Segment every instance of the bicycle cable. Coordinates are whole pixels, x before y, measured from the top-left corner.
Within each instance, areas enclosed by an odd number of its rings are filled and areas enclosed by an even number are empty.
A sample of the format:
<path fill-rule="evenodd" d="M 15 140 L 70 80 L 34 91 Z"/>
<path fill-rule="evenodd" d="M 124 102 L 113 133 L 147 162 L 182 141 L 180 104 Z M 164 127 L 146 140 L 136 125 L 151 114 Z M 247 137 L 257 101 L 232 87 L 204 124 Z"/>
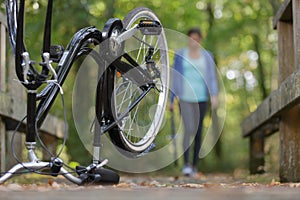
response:
<path fill-rule="evenodd" d="M 53 154 L 46 146 L 42 141 L 38 133 L 37 127 L 37 123 L 35 123 L 37 137 L 41 145 L 47 152 L 48 153 L 55 158 L 59 158 L 62 153 L 64 148 L 66 145 L 66 143 L 68 135 L 68 130 L 67 115 L 65 103 L 64 97 L 64 93 L 62 88 L 57 82 L 57 80 L 49 80 L 44 83 L 53 83 L 59 88 L 61 96 L 62 104 L 63 108 L 64 122 L 64 139 L 61 147 L 58 154 L 55 157 Z M 84 169 L 80 170 L 76 170 L 67 164 L 63 162 L 63 166 L 67 167 L 70 170 L 72 170 L 72 172 L 64 173 L 67 174 L 72 174 L 77 173 L 81 171 L 84 171 Z M 40 174 L 51 175 L 58 175 L 55 173 L 50 173 L 40 172 Z M 59 173 L 61 174 L 59 175 L 65 175 L 63 174 Z M 37 173 L 36 171 L 35 173 Z"/>
<path fill-rule="evenodd" d="M 45 81 L 45 83 L 53 83 L 58 87 L 60 91 L 62 104 L 63 108 L 64 122 L 64 137 L 63 141 L 62 146 L 58 152 L 57 156 L 53 154 L 44 143 L 41 138 L 38 131 L 37 122 L 35 124 L 36 136 L 39 142 L 42 147 L 49 155 L 53 157 L 53 159 L 59 158 L 63 151 L 64 147 L 65 147 L 68 135 L 68 127 L 66 109 L 64 97 L 64 93 L 62 88 L 57 82 L 57 80 L 47 80 L 49 81 Z M 36 169 L 35 173 L 46 175 L 58 175 L 57 173 L 41 172 L 37 170 Z M 72 172 L 68 172 L 68 174 L 72 173 L 76 173 L 76 171 L 71 167 L 64 163 L 62 164 L 70 169 L 72 169 Z M 64 174 L 59 174 L 62 175 Z"/>
<path fill-rule="evenodd" d="M 62 146 L 59 151 L 59 153 L 55 156 L 46 146 L 42 140 L 39 133 L 37 123 L 37 119 L 35 123 L 35 128 L 36 136 L 42 147 L 49 155 L 55 158 L 58 158 L 62 153 L 65 146 L 68 135 L 68 126 L 67 122 L 66 109 L 64 97 L 64 93 L 62 87 L 58 84 L 56 80 L 51 80 L 49 81 L 44 82 L 47 83 L 54 83 L 58 88 L 59 86 L 60 91 L 62 104 L 63 108 L 64 122 L 64 137 L 63 141 Z"/>

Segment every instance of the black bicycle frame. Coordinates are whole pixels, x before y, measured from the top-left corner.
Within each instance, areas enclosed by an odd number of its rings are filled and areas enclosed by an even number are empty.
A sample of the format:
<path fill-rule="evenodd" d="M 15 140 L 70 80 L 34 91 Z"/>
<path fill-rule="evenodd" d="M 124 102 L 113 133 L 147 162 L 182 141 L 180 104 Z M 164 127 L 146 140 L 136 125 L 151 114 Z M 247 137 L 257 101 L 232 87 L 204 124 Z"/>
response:
<path fill-rule="evenodd" d="M 78 55 L 87 54 L 91 51 L 87 50 L 84 45 L 88 43 L 85 42 L 94 43 L 101 43 L 102 39 L 102 34 L 99 30 L 94 27 L 89 27 L 80 30 L 76 33 L 68 46 L 64 52 L 63 57 L 61 58 L 57 68 L 57 75 L 58 77 L 57 84 L 62 85 L 64 82 L 75 60 Z M 40 101 L 38 105 L 36 118 L 39 127 L 40 127 L 49 111 L 56 97 L 59 92 L 59 89 L 54 83 L 50 84 L 37 96 Z"/>
<path fill-rule="evenodd" d="M 40 127 L 44 120 L 59 91 L 59 89 L 54 83 L 47 86 L 45 88 L 41 93 L 37 95 L 36 91 L 47 78 L 49 71 L 46 66 L 42 66 L 42 72 L 39 74 L 30 62 L 29 76 L 29 82 L 25 83 L 24 77 L 23 62 L 22 54 L 26 51 L 24 43 L 24 28 L 25 0 L 20 0 L 19 8 L 17 0 L 13 1 L 7 0 L 6 4 L 8 28 L 9 30 L 9 36 L 12 48 L 15 55 L 15 69 L 18 78 L 24 86 L 28 89 L 27 102 L 27 129 L 26 142 L 35 142 L 35 123 Z M 85 52 L 87 51 L 83 51 L 83 47 L 87 41 L 99 44 L 102 40 L 102 33 L 94 27 L 90 27 L 79 30 L 74 36 L 64 53 L 58 65 L 57 73 L 58 77 L 57 84 L 62 85 L 64 82 L 76 57 L 81 51 Z M 50 52 L 51 32 L 51 24 L 53 0 L 49 0 L 48 2 L 45 25 L 43 45 L 42 53 Z M 37 100 L 40 100 L 37 108 Z"/>
<path fill-rule="evenodd" d="M 7 14 L 8 25 L 9 29 L 11 45 L 15 54 L 16 72 L 19 79 L 28 90 L 27 109 L 27 133 L 26 142 L 34 142 L 35 138 L 35 126 L 40 127 L 44 121 L 59 92 L 59 88 L 56 84 L 62 86 L 76 58 L 82 55 L 86 55 L 93 51 L 88 45 L 90 44 L 99 45 L 105 40 L 109 39 L 113 26 L 122 26 L 122 22 L 118 19 L 110 19 L 104 29 L 104 34 L 95 27 L 89 27 L 79 30 L 73 37 L 63 54 L 57 66 L 56 72 L 57 74 L 57 83 L 50 83 L 37 95 L 36 90 L 47 78 L 49 71 L 44 65 L 40 75 L 30 63 L 30 74 L 31 84 L 24 84 L 23 68 L 22 63 L 22 53 L 26 51 L 23 39 L 24 14 L 25 0 L 20 0 L 19 9 L 16 1 L 6 4 L 7 10 L 13 12 Z M 106 59 L 111 60 L 111 58 L 106 57 L 98 53 L 99 59 L 94 56 L 99 68 L 104 67 L 103 77 L 99 79 L 97 90 L 96 105 L 96 115 L 99 121 L 103 117 L 102 112 L 106 113 L 107 119 L 101 128 L 101 134 L 116 126 L 118 122 L 128 115 L 128 114 L 143 98 L 151 89 L 155 88 L 150 75 L 146 70 L 141 69 L 137 63 L 128 54 L 124 53 L 114 60 L 108 67 L 104 65 Z M 115 69 L 125 76 L 136 83 L 143 91 L 141 95 L 131 104 L 125 112 L 119 115 L 118 119 L 113 119 L 111 99 L 113 94 Z M 51 40 L 51 24 L 53 0 L 48 1 L 45 25 L 43 45 L 42 53 L 50 52 Z M 127 62 L 120 61 L 123 57 Z M 109 50 L 104 47 L 104 51 Z M 105 39 L 102 35 L 106 35 Z"/>
<path fill-rule="evenodd" d="M 74 61 L 77 56 L 90 54 L 97 63 L 101 77 L 100 76 L 97 85 L 96 108 L 96 116 L 99 122 L 104 118 L 104 122 L 101 126 L 101 135 L 117 125 L 117 123 L 127 116 L 130 111 L 146 96 L 150 90 L 154 88 L 150 74 L 138 66 L 140 65 L 133 60 L 127 53 L 123 53 L 120 57 L 115 59 L 108 67 L 105 61 L 110 59 L 102 53 L 93 54 L 93 50 L 85 46 L 91 43 L 102 45 L 105 52 L 109 50 L 105 46 L 109 37 L 103 38 L 102 35 L 109 35 L 110 29 L 105 30 L 104 34 L 94 27 L 91 27 L 82 29 L 76 33 L 66 50 L 58 65 L 58 84 L 62 85 Z M 111 100 L 113 94 L 114 84 L 114 77 L 116 70 L 122 73 L 126 77 L 137 84 L 143 91 L 141 95 L 116 119 L 113 118 L 112 110 L 113 108 Z M 59 91 L 59 89 L 54 83 L 47 86 L 37 97 L 41 100 L 38 106 L 36 119 L 39 127 L 41 126 Z M 108 20 L 108 24 L 114 26 L 119 19 Z M 128 62 L 121 61 L 121 58 L 125 58 Z M 102 116 L 104 112 L 106 116 Z"/>

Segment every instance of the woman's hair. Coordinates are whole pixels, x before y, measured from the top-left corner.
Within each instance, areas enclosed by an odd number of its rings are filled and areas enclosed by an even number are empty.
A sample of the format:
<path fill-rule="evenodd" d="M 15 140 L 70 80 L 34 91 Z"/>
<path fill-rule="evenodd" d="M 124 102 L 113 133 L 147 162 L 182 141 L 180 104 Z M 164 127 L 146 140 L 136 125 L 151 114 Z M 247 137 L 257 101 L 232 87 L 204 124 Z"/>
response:
<path fill-rule="evenodd" d="M 200 29 L 195 27 L 194 28 L 190 28 L 187 33 L 188 37 L 189 36 L 192 34 L 196 34 L 201 38 L 202 38 L 202 34 Z"/>

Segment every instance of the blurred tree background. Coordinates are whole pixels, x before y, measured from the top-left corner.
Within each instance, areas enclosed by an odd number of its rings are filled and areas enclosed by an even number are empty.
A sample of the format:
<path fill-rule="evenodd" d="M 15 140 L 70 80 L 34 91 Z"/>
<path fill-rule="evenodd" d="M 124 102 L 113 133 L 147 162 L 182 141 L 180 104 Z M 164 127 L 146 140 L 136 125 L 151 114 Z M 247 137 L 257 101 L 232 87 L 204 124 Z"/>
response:
<path fill-rule="evenodd" d="M 277 33 L 272 28 L 272 20 L 282 0 L 200 0 L 80 0 L 76 1 L 54 1 L 53 22 L 53 33 L 52 40 L 57 44 L 67 45 L 74 33 L 79 29 L 93 24 L 101 30 L 106 21 L 111 17 L 123 18 L 131 9 L 140 6 L 148 7 L 154 11 L 161 20 L 164 27 L 184 33 L 191 27 L 200 27 L 205 35 L 204 47 L 214 53 L 218 69 L 221 73 L 226 92 L 226 122 L 220 140 L 221 153 L 218 157 L 213 150 L 201 163 L 200 169 L 205 172 L 219 171 L 224 172 L 232 172 L 236 169 L 246 169 L 248 165 L 248 139 L 242 138 L 240 123 L 251 111 L 255 110 L 257 106 L 271 91 L 277 87 Z M 26 42 L 28 49 L 35 50 L 32 53 L 35 60 L 40 60 L 39 55 L 43 33 L 44 17 L 47 0 L 26 0 Z M 74 67 L 64 88 L 66 94 L 70 137 L 67 144 L 67 149 L 73 149 L 69 153 L 71 160 L 79 160 L 83 165 L 86 161 L 86 153 L 79 146 L 81 145 L 73 123 L 71 111 L 72 105 L 71 97 L 74 80 L 78 68 Z M 269 142 L 267 152 L 278 150 L 279 142 L 275 135 Z M 59 101 L 52 112 L 63 117 L 63 112 Z M 4 12 L 4 0 L 0 0 L 0 9 Z M 170 128 L 163 128 L 164 134 L 170 134 Z M 277 165 L 278 156 L 269 159 Z M 268 170 L 277 170 L 271 164 Z M 276 152 L 271 155 L 279 155 Z M 168 169 L 174 167 L 169 165 Z"/>

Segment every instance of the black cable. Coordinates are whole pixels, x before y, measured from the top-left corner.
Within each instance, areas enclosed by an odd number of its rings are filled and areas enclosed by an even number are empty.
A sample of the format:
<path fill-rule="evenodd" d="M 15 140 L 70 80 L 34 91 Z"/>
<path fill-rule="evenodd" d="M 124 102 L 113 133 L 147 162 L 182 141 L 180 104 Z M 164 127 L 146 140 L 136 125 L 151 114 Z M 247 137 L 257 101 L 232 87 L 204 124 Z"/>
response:
<path fill-rule="evenodd" d="M 35 124 L 36 134 L 37 138 L 39 141 L 43 149 L 45 149 L 47 153 L 55 159 L 55 158 L 59 158 L 63 151 L 64 147 L 65 147 L 68 136 L 68 129 L 67 116 L 65 103 L 64 96 L 63 92 L 60 85 L 56 82 L 52 82 L 62 91 L 60 92 L 61 96 L 62 103 L 64 114 L 64 137 L 63 141 L 62 146 L 59 151 L 57 155 L 55 156 L 46 146 L 38 133 L 37 121 Z M 55 173 L 50 173 L 35 171 L 35 173 L 47 175 L 58 175 Z M 64 163 L 62 164 L 73 171 L 71 172 L 67 172 L 70 173 L 76 173 L 76 170 L 75 170 L 71 167 Z M 62 173 L 61 175 L 63 175 Z"/>
<path fill-rule="evenodd" d="M 66 143 L 68 136 L 68 129 L 67 116 L 65 102 L 64 98 L 64 94 L 62 93 L 61 92 L 62 104 L 64 112 L 64 138 L 61 149 L 60 150 L 58 154 L 58 158 L 60 156 L 66 144 Z"/>
<path fill-rule="evenodd" d="M 60 92 L 61 96 L 62 103 L 64 114 L 64 139 L 62 145 L 62 146 L 59 151 L 57 155 L 58 156 L 53 156 L 53 155 L 45 145 L 42 141 L 39 135 L 38 133 L 37 136 L 37 137 L 42 146 L 49 154 L 55 158 L 59 158 L 63 151 L 64 147 L 65 147 L 68 136 L 68 130 L 67 115 L 65 103 L 64 96 L 63 92 L 60 85 L 56 82 L 52 82 L 62 91 Z M 67 167 L 70 170 L 72 170 L 72 172 L 68 172 L 68 174 L 72 174 L 77 173 L 77 170 L 76 170 L 68 165 L 64 163 L 63 162 L 63 166 Z M 43 173 L 49 175 L 53 175 L 53 173 Z M 36 124 L 36 130 L 37 128 L 37 122 Z M 62 175 L 64 174 L 59 174 Z M 79 171 L 81 171 L 80 169 Z M 84 171 L 83 169 L 82 171 Z"/>
<path fill-rule="evenodd" d="M 47 153 L 51 156 L 55 158 L 57 158 L 61 155 L 66 144 L 66 143 L 68 136 L 68 126 L 67 119 L 66 108 L 65 104 L 64 95 L 62 91 L 62 89 L 60 93 L 61 95 L 62 104 L 63 108 L 64 122 L 64 137 L 63 141 L 62 146 L 59 151 L 59 153 L 55 156 L 46 146 L 42 140 L 38 132 L 37 120 L 35 124 L 36 135 L 43 149 L 45 149 Z M 57 87 L 59 87 L 60 90 L 61 88 L 61 87 L 58 83 L 54 82 Z"/>

